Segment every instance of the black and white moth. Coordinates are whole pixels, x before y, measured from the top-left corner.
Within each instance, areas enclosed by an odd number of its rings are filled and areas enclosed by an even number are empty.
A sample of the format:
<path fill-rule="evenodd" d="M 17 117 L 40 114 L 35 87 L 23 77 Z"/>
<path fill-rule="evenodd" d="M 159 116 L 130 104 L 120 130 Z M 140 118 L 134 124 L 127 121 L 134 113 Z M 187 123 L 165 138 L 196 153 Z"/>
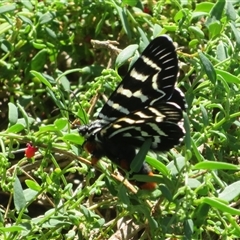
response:
<path fill-rule="evenodd" d="M 91 154 L 93 163 L 96 163 L 101 157 L 105 156 L 115 163 L 127 170 L 135 156 L 137 151 L 147 139 L 151 139 L 151 143 L 150 150 L 157 151 L 167 151 L 180 143 L 184 137 L 185 131 L 183 127 L 183 113 L 186 109 L 186 105 L 184 96 L 180 89 L 175 88 L 178 71 L 178 60 L 174 45 L 170 37 L 164 35 L 158 37 L 151 41 L 138 59 L 133 65 L 101 110 L 96 120 L 87 125 L 80 126 L 79 133 L 86 138 L 83 147 Z M 151 170 L 145 162 L 137 174 L 143 174 L 152 175 Z M 155 188 L 155 183 L 135 183 L 142 188 Z"/>

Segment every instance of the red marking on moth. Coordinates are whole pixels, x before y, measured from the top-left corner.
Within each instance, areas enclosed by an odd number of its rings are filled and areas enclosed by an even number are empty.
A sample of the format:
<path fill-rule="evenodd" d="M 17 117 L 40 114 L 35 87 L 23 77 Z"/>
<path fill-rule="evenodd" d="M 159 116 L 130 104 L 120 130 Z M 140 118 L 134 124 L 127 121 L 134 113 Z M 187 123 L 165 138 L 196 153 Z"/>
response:
<path fill-rule="evenodd" d="M 84 144 L 84 148 L 88 153 L 93 154 L 96 150 L 98 147 L 96 143 L 88 141 L 87 140 Z M 92 164 L 95 165 L 96 165 L 99 160 L 99 158 L 95 157 L 96 156 L 92 155 L 91 160 Z"/>
<path fill-rule="evenodd" d="M 157 188 L 157 183 L 153 182 L 147 182 L 143 183 L 139 182 L 130 181 L 133 185 L 137 185 L 140 189 L 153 191 L 154 190 Z M 131 170 L 130 169 L 130 166 L 128 162 L 124 160 L 121 160 L 120 162 L 120 166 L 127 171 Z M 151 171 L 147 173 L 148 176 L 152 176 L 155 175 Z"/>
<path fill-rule="evenodd" d="M 140 184 L 139 187 L 140 189 L 149 190 L 153 191 L 154 190 L 157 188 L 157 183 L 153 182 L 145 182 L 147 183 Z M 148 175 L 149 176 L 153 176 L 154 175 L 153 172 L 149 172 Z"/>

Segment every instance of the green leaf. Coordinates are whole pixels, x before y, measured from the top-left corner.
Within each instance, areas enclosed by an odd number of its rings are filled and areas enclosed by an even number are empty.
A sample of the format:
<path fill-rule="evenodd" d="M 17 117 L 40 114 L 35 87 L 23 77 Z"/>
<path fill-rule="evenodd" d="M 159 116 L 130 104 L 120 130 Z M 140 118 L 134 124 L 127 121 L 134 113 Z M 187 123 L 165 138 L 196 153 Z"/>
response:
<path fill-rule="evenodd" d="M 31 62 L 31 70 L 38 71 L 42 71 L 46 62 L 48 55 L 48 51 L 45 49 L 43 49 L 39 51 L 33 58 Z"/>
<path fill-rule="evenodd" d="M 52 86 L 48 80 L 40 73 L 36 71 L 33 70 L 29 72 L 32 74 L 37 78 L 44 84 L 51 89 L 52 89 Z"/>
<path fill-rule="evenodd" d="M 18 110 L 17 108 L 13 103 L 9 102 L 8 105 L 8 118 L 11 125 L 13 125 L 17 123 L 18 117 Z"/>
<path fill-rule="evenodd" d="M 163 180 L 161 176 L 159 175 L 149 176 L 151 175 L 138 174 L 134 174 L 131 178 L 131 180 L 134 180 L 140 182 L 144 182 L 159 183 L 159 184 L 162 183 Z"/>
<path fill-rule="evenodd" d="M 33 190 L 29 188 L 28 188 L 24 190 L 24 195 L 27 202 L 35 200 L 37 196 L 39 193 L 39 191 Z"/>
<path fill-rule="evenodd" d="M 190 26 L 189 29 L 189 31 L 193 33 L 198 39 L 204 39 L 205 35 L 204 37 L 204 33 L 199 27 L 195 26 Z"/>
<path fill-rule="evenodd" d="M 11 52 L 13 49 L 13 48 L 12 44 L 8 41 L 4 39 L 3 41 L 2 39 L 0 46 L 3 51 L 7 53 Z"/>
<path fill-rule="evenodd" d="M 201 203 L 196 209 L 194 212 L 193 217 L 195 225 L 199 227 L 204 223 L 208 215 L 209 209 L 210 211 L 210 207 L 209 205 L 205 203 Z M 200 216 L 202 217 L 199 217 Z"/>
<path fill-rule="evenodd" d="M 224 169 L 225 170 L 240 170 L 240 167 L 236 165 L 228 163 L 222 162 L 206 161 L 198 163 L 192 168 L 195 169 L 199 169 L 216 170 Z"/>
<path fill-rule="evenodd" d="M 145 160 L 145 158 L 151 146 L 152 142 L 152 141 L 149 137 L 143 144 L 140 149 L 136 156 L 134 158 L 130 165 L 130 168 L 132 172 L 134 172 L 138 173 L 142 167 L 143 163 Z"/>
<path fill-rule="evenodd" d="M 22 226 L 18 225 L 14 225 L 10 227 L 0 227 L 0 232 L 7 232 L 5 233 L 11 232 L 21 232 L 25 230 L 26 230 L 26 228 Z M 15 234 L 17 233 L 13 233 Z"/>
<path fill-rule="evenodd" d="M 159 188 L 161 191 L 163 196 L 170 202 L 172 201 L 173 197 L 172 193 L 170 191 L 165 185 L 161 184 L 160 184 Z"/>
<path fill-rule="evenodd" d="M 221 61 L 225 61 L 223 60 L 227 59 L 228 55 L 226 46 L 224 45 L 222 41 L 221 40 L 217 46 L 216 55 L 217 55 L 217 59 Z M 216 71 L 217 73 L 217 68 Z"/>
<path fill-rule="evenodd" d="M 226 8 L 225 6 L 226 11 L 226 15 L 228 18 L 229 19 L 233 21 L 236 21 L 237 17 L 237 13 L 235 9 L 234 8 L 233 3 L 231 1 L 227 1 L 226 4 Z"/>
<path fill-rule="evenodd" d="M 29 188 L 37 192 L 40 192 L 42 189 L 42 187 L 36 182 L 32 180 L 28 179 L 26 180 L 25 181 L 25 182 L 28 187 Z"/>
<path fill-rule="evenodd" d="M 230 22 L 230 25 L 236 41 L 238 49 L 239 47 L 240 49 L 240 33 L 239 29 L 235 26 L 235 23 Z"/>
<path fill-rule="evenodd" d="M 47 27 L 46 26 L 45 30 L 48 35 L 54 39 L 57 39 L 57 34 L 51 29 Z"/>
<path fill-rule="evenodd" d="M 226 82 L 231 83 L 240 84 L 240 78 L 237 77 L 226 71 L 218 69 L 215 70 L 217 74 L 221 76 Z"/>
<path fill-rule="evenodd" d="M 17 133 L 22 131 L 25 127 L 25 125 L 18 123 L 16 124 L 15 124 L 7 129 L 7 132 L 10 133 Z"/>
<path fill-rule="evenodd" d="M 68 133 L 69 134 L 65 134 L 63 137 L 63 140 L 66 141 L 70 142 L 74 144 L 82 145 L 84 142 L 85 140 L 86 139 L 78 134 Z"/>
<path fill-rule="evenodd" d="M 167 167 L 169 170 L 171 174 L 171 175 L 175 176 L 175 175 L 179 174 L 180 171 L 185 167 L 186 163 L 185 158 L 181 156 L 179 157 L 177 157 L 176 160 L 171 161 L 167 166 Z"/>
<path fill-rule="evenodd" d="M 16 9 L 16 5 L 14 4 L 5 4 L 5 5 L 0 7 L 0 14 L 6 13 L 12 11 L 14 11 Z"/>
<path fill-rule="evenodd" d="M 115 6 L 115 7 L 117 11 L 119 16 L 122 23 L 122 26 L 124 30 L 128 36 L 130 39 L 132 35 L 131 32 L 131 28 L 130 28 L 127 16 L 127 9 L 125 8 L 120 7 L 116 5 Z"/>
<path fill-rule="evenodd" d="M 66 76 L 62 76 L 59 80 L 61 84 L 66 92 L 70 92 L 71 88 L 70 90 L 70 83 L 68 79 L 67 80 Z"/>
<path fill-rule="evenodd" d="M 58 131 L 59 133 L 59 131 L 54 124 L 50 124 L 46 126 L 40 126 L 39 129 L 39 133 L 50 132 L 54 132 Z"/>
<path fill-rule="evenodd" d="M 124 5 L 128 5 L 134 7 L 132 6 L 136 6 L 136 5 L 138 1 L 139 0 L 122 0 L 122 2 Z"/>
<path fill-rule="evenodd" d="M 128 196 L 126 187 L 123 185 L 121 185 L 118 193 L 118 196 L 121 202 L 122 203 L 128 205 L 126 206 L 130 206 L 130 201 Z"/>
<path fill-rule="evenodd" d="M 216 21 L 212 22 L 210 25 L 209 23 L 208 29 L 209 27 L 209 32 L 210 38 L 214 38 L 218 36 L 220 36 L 222 30 L 222 26 L 220 22 L 219 21 Z"/>
<path fill-rule="evenodd" d="M 240 210 L 230 207 L 222 202 L 220 199 L 216 198 L 214 198 L 206 197 L 202 199 L 202 202 L 208 204 L 212 207 L 217 209 L 223 212 L 224 213 L 228 213 L 232 215 L 240 215 Z"/>
<path fill-rule="evenodd" d="M 224 11 L 225 4 L 225 0 L 218 0 L 213 7 L 210 13 L 210 15 L 207 20 L 206 23 L 207 28 L 211 23 L 212 23 L 216 21 L 220 21 L 223 13 Z"/>
<path fill-rule="evenodd" d="M 101 66 L 97 65 L 89 65 L 91 66 L 87 66 L 82 68 L 78 70 L 81 74 L 85 74 L 95 76 L 99 76 L 102 72 L 105 69 Z M 65 74 L 68 74 L 72 72 L 66 71 Z"/>
<path fill-rule="evenodd" d="M 192 219 L 186 219 L 184 222 L 184 235 L 186 239 L 192 239 L 192 237 L 194 230 L 194 224 Z"/>
<path fill-rule="evenodd" d="M 17 176 L 16 175 L 15 180 L 13 187 L 13 193 L 14 205 L 16 209 L 18 212 L 22 210 L 26 205 L 26 202 L 23 191 L 21 184 Z"/>
<path fill-rule="evenodd" d="M 171 175 L 170 174 L 170 173 L 168 169 L 165 164 L 164 164 L 160 161 L 152 157 L 148 156 L 146 156 L 146 162 L 150 164 L 149 165 L 156 169 L 164 175 L 167 176 Z"/>
<path fill-rule="evenodd" d="M 218 197 L 221 199 L 222 199 L 229 202 L 240 196 L 240 181 L 236 181 L 238 182 L 235 182 L 225 187 L 225 189 L 220 193 Z"/>
<path fill-rule="evenodd" d="M 67 119 L 61 118 L 60 119 L 56 119 L 54 122 L 55 127 L 59 130 L 60 130 L 64 129 L 67 125 L 69 123 Z"/>
<path fill-rule="evenodd" d="M 206 126 L 210 125 L 209 124 L 208 112 L 207 111 L 205 107 L 201 104 L 200 103 L 200 108 L 202 115 L 203 118 L 201 119 L 203 120 L 202 123 Z"/>
<path fill-rule="evenodd" d="M 214 68 L 212 64 L 206 56 L 201 52 L 199 52 L 200 61 L 201 61 L 203 68 L 208 77 L 210 81 L 214 84 L 216 83 L 216 73 Z"/>
<path fill-rule="evenodd" d="M 138 45 L 136 44 L 132 44 L 134 45 L 130 45 L 124 49 L 123 50 L 117 57 L 116 59 L 115 66 L 117 68 L 118 68 L 126 62 L 129 58 L 133 56 L 138 48 Z"/>
<path fill-rule="evenodd" d="M 33 26 L 33 21 L 32 23 L 31 19 L 27 18 L 27 17 L 22 15 L 18 15 L 19 18 L 25 23 L 30 24 L 28 25 Z"/>
<path fill-rule="evenodd" d="M 25 7 L 31 11 L 33 11 L 34 7 L 30 1 L 29 0 L 25 0 L 21 2 Z"/>
<path fill-rule="evenodd" d="M 191 189 L 195 189 L 198 188 L 201 184 L 201 182 L 196 179 L 190 178 L 188 178 L 187 183 L 187 187 L 188 185 Z"/>
<path fill-rule="evenodd" d="M 49 22 L 55 17 L 53 13 L 49 12 L 44 13 L 39 19 L 39 22 L 40 24 L 44 24 Z"/>
<path fill-rule="evenodd" d="M 197 4 L 195 9 L 194 12 L 204 12 L 209 13 L 213 7 L 214 5 L 214 3 L 208 2 L 204 2 Z"/>

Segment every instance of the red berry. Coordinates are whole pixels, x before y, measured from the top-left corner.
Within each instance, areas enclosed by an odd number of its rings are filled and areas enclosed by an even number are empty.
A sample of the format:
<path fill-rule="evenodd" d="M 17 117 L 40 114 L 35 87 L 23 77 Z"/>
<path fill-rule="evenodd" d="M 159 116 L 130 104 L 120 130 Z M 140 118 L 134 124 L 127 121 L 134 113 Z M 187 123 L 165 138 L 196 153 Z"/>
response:
<path fill-rule="evenodd" d="M 34 147 L 29 143 L 27 143 L 27 148 L 25 150 L 25 154 L 27 158 L 32 158 L 35 154 L 35 152 L 39 149 Z"/>

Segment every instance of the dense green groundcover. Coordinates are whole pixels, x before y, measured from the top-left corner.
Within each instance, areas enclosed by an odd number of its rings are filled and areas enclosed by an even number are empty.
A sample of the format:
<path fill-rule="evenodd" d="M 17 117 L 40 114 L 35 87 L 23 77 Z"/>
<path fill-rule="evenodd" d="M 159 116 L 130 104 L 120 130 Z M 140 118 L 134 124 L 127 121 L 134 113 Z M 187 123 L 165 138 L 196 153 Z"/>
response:
<path fill-rule="evenodd" d="M 178 0 L 169 1 L 111 0 L 72 0 L 1 0 L 0 5 L 0 118 L 0 239 L 216 239 L 240 239 L 240 199 L 240 175 L 239 159 L 240 150 L 240 5 L 239 0 L 226 1 L 222 0 L 214 1 Z M 119 175 L 113 174 L 116 167 L 104 158 L 94 167 L 90 165 L 89 155 L 80 147 L 84 140 L 78 133 L 72 121 L 79 118 L 81 125 L 96 117 L 107 98 L 127 71 L 130 61 L 135 59 L 151 39 L 162 34 L 170 35 L 177 47 L 180 67 L 178 85 L 186 95 L 188 109 L 185 115 L 186 136 L 183 144 L 166 153 L 149 153 L 145 160 L 154 168 L 158 188 L 152 192 L 137 190 L 129 184 L 122 182 Z M 131 47 L 117 58 L 123 48 Z"/>

